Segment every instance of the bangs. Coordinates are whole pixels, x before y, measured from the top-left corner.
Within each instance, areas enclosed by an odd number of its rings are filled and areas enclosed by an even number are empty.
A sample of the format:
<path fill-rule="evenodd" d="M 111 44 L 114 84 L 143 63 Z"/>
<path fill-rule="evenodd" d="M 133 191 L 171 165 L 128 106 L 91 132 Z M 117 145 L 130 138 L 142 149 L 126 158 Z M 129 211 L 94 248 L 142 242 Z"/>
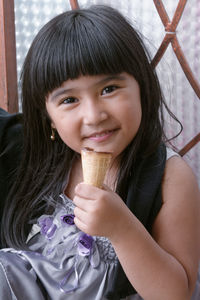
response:
<path fill-rule="evenodd" d="M 125 36 L 127 42 L 127 31 L 119 32 L 118 24 L 120 20 L 110 19 L 109 14 L 102 16 L 87 10 L 80 10 L 63 13 L 46 24 L 39 33 L 32 45 L 31 52 L 35 54 L 28 60 L 32 61 L 31 67 L 29 66 L 29 80 L 34 88 L 34 93 L 41 96 L 45 97 L 56 88 L 60 86 L 65 81 L 69 79 L 75 79 L 82 75 L 115 74 L 125 71 L 130 73 L 129 66 L 134 64 L 128 60 L 131 45 L 122 44 L 122 37 Z M 114 29 L 115 34 L 112 33 Z"/>

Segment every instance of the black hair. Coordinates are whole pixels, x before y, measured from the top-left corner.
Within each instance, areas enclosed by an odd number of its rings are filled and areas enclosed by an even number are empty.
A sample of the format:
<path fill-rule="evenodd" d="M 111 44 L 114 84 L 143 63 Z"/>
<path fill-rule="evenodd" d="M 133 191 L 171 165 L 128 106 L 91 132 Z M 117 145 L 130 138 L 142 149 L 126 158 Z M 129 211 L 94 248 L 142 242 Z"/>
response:
<path fill-rule="evenodd" d="M 58 134 L 54 142 L 50 141 L 51 129 L 51 122 L 46 111 L 45 103 L 47 95 L 67 80 L 77 78 L 81 75 L 114 74 L 125 72 L 132 75 L 139 84 L 141 96 L 142 118 L 139 129 L 133 140 L 124 151 L 121 160 L 124 166 L 119 170 L 117 191 L 122 197 L 125 193 L 126 183 L 132 166 L 137 158 L 151 155 L 165 137 L 163 130 L 163 108 L 164 102 L 157 76 L 151 65 L 150 58 L 140 36 L 125 18 L 119 12 L 108 6 L 97 5 L 87 9 L 79 9 L 66 12 L 55 17 L 42 28 L 35 38 L 26 57 L 22 72 L 22 106 L 24 117 L 24 143 L 23 158 L 16 182 L 8 200 L 3 219 L 2 237 L 5 246 L 18 248 L 25 247 L 26 240 L 33 220 L 53 207 L 53 199 L 58 199 L 59 195 L 63 190 L 67 174 L 76 153 L 63 143 Z"/>

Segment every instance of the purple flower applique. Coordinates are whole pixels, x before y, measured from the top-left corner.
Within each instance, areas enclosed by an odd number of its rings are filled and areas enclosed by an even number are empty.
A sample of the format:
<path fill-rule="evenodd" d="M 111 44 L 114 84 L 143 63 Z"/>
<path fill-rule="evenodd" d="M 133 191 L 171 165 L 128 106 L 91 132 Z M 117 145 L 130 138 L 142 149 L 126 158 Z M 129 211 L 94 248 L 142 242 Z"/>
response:
<path fill-rule="evenodd" d="M 57 228 L 56 224 L 53 223 L 53 218 L 48 216 L 43 216 L 39 218 L 38 223 L 41 228 L 41 230 L 40 231 L 42 235 L 46 236 L 46 238 L 50 240 L 51 239 L 52 239 L 55 233 Z"/>
<path fill-rule="evenodd" d="M 84 233 L 82 233 L 79 238 L 77 247 L 78 249 L 78 251 L 79 255 L 84 256 L 89 256 L 91 253 L 93 247 L 93 243 L 94 241 L 93 237 Z"/>
<path fill-rule="evenodd" d="M 74 221 L 74 217 L 76 217 L 72 214 L 67 214 L 65 215 L 64 215 L 60 217 L 63 223 L 70 225 L 74 225 L 75 224 Z"/>
<path fill-rule="evenodd" d="M 92 267 L 95 268 L 99 265 L 100 261 L 100 258 L 98 250 L 95 244 L 95 238 L 89 235 L 82 232 L 80 232 L 79 236 L 74 245 L 77 249 L 77 254 L 75 257 L 74 264 L 69 269 L 66 273 L 64 278 L 59 283 L 60 290 L 66 294 L 69 294 L 73 292 L 80 287 L 80 282 L 79 284 L 80 276 L 80 271 L 81 263 L 82 259 L 81 256 L 83 257 L 88 256 L 88 258 Z M 67 217 L 67 222 L 65 223 L 70 224 L 74 222 L 71 222 L 74 217 L 74 215 L 66 215 Z M 66 216 L 62 216 L 61 219 L 64 223 L 64 217 Z"/>

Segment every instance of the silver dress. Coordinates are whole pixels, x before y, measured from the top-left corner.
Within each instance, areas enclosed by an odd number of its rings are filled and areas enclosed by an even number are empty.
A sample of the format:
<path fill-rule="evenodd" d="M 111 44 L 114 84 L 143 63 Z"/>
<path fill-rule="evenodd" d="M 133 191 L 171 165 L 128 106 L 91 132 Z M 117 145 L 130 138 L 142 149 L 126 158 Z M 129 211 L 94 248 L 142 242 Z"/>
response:
<path fill-rule="evenodd" d="M 73 221 L 74 215 L 73 216 L 74 203 L 63 194 L 59 196 L 62 198 L 63 204 L 58 206 L 52 215 L 42 215 L 32 229 L 27 242 L 31 251 L 19 251 L 11 248 L 1 249 L 0 254 L 0 299 L 41 300 L 45 299 L 60 300 L 80 300 L 84 299 L 91 300 L 104 300 L 107 291 L 109 278 L 112 278 L 116 268 L 117 258 L 114 250 L 109 240 L 104 237 L 93 237 L 83 233 L 76 226 Z M 141 299 L 138 294 L 126 298 L 132 300 Z"/>

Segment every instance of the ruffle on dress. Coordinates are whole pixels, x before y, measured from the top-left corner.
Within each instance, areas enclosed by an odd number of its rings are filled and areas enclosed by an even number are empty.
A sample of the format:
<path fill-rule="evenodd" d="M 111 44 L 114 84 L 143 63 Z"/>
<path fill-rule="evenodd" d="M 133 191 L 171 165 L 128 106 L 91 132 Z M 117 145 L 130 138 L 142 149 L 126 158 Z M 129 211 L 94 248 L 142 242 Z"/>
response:
<path fill-rule="evenodd" d="M 31 251 L 20 251 L 13 249 L 4 249 L 0 251 L 0 278 L 5 279 L 6 277 L 7 286 L 0 291 L 0 296 L 4 295 L 8 288 L 10 289 L 10 294 L 18 299 L 23 300 L 27 299 L 32 300 L 37 296 L 37 300 L 50 299 L 65 300 L 63 299 L 74 300 L 84 299 L 93 300 L 104 300 L 107 289 L 109 278 L 112 278 L 116 266 L 117 258 L 114 250 L 109 240 L 104 237 L 96 237 L 88 235 L 78 229 L 74 223 L 74 203 L 63 194 L 60 196 L 63 202 L 57 207 L 52 215 L 42 215 L 33 227 L 28 239 L 28 244 Z M 21 269 L 20 273 L 15 271 Z"/>

